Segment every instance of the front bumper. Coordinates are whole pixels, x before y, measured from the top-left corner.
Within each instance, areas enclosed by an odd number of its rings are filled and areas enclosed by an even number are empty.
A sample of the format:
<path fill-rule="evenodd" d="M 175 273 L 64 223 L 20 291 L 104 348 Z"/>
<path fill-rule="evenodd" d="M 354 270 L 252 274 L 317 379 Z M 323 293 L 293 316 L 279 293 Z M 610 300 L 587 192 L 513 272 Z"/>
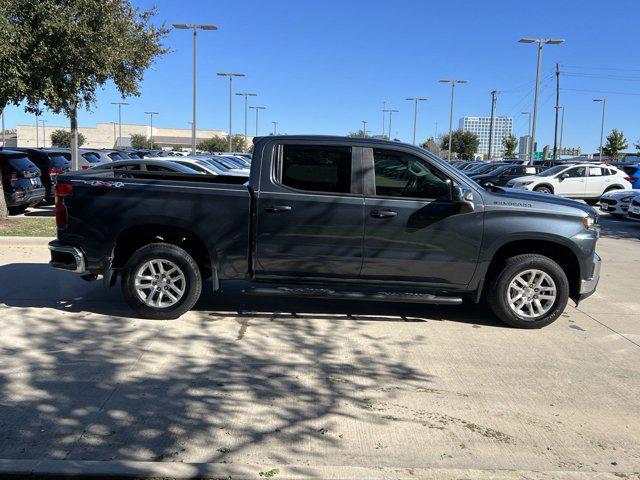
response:
<path fill-rule="evenodd" d="M 585 279 L 581 280 L 579 300 L 583 300 L 591 295 L 595 292 L 600 276 L 601 262 L 601 258 L 594 252 L 593 261 L 593 269 L 590 278 Z"/>
<path fill-rule="evenodd" d="M 78 248 L 64 244 L 56 240 L 54 240 L 48 244 L 50 250 L 51 258 L 49 265 L 55 268 L 83 275 L 87 273 L 85 256 L 83 252 Z"/>

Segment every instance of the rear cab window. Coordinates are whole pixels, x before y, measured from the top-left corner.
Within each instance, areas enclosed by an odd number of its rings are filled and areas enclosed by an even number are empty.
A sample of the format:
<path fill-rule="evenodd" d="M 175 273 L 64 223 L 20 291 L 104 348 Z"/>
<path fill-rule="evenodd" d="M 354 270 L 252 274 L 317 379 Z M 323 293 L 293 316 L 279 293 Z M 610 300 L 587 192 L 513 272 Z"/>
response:
<path fill-rule="evenodd" d="M 346 146 L 282 145 L 281 160 L 280 158 L 278 177 L 281 184 L 290 188 L 303 191 L 331 193 L 351 193 L 352 169 L 352 147 Z"/>

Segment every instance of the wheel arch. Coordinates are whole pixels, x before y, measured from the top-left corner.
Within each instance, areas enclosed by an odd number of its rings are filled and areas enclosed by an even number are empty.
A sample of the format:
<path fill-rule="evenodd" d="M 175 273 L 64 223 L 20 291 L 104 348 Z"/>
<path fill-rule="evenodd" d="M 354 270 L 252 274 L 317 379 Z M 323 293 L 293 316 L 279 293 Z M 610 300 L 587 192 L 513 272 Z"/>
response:
<path fill-rule="evenodd" d="M 546 187 L 550 189 L 552 194 L 556 191 L 555 190 L 552 184 L 545 182 L 544 183 L 540 183 L 536 185 L 532 188 L 532 191 L 537 191 L 535 190 L 541 187 Z"/>

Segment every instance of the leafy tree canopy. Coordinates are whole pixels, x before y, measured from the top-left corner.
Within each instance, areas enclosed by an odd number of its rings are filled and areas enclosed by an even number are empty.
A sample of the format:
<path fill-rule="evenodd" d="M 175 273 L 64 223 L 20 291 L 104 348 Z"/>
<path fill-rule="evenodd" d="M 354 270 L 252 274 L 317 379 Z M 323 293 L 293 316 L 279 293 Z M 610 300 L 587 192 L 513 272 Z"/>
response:
<path fill-rule="evenodd" d="M 433 137 L 429 137 L 427 140 L 420 144 L 420 147 L 439 156 L 442 156 L 442 151 L 439 147 L 436 141 Z"/>
<path fill-rule="evenodd" d="M 50 135 L 51 142 L 52 146 L 63 148 L 71 148 L 71 131 L 67 130 L 58 129 L 53 131 Z M 78 145 L 79 147 L 85 143 L 85 139 L 84 134 L 78 133 Z"/>
<path fill-rule="evenodd" d="M 131 147 L 137 149 L 157 149 L 161 148 L 158 143 L 153 142 L 148 138 L 144 135 L 140 134 L 131 134 Z"/>
<path fill-rule="evenodd" d="M 518 144 L 518 140 L 515 136 L 511 134 L 504 137 L 502 143 L 505 150 L 503 155 L 508 158 L 512 158 L 515 157 L 515 151 Z"/>
<path fill-rule="evenodd" d="M 369 135 L 363 130 L 361 129 L 357 132 L 349 132 L 347 135 L 347 137 L 358 138 L 369 138 Z"/>
<path fill-rule="evenodd" d="M 479 146 L 479 140 L 476 134 L 472 132 L 459 129 L 452 132 L 452 152 L 456 153 L 458 158 L 466 160 L 473 160 L 475 154 L 478 150 Z M 449 145 L 449 139 L 448 135 L 443 135 L 441 138 L 441 149 L 444 151 L 448 151 Z"/>
<path fill-rule="evenodd" d="M 624 136 L 624 132 L 618 130 L 614 128 L 611 132 L 606 138 L 606 143 L 603 147 L 603 153 L 609 157 L 616 158 L 619 154 L 621 152 L 628 148 L 628 143 Z"/>
<path fill-rule="evenodd" d="M 215 137 L 205 140 L 197 145 L 198 150 L 209 152 L 228 152 L 229 146 L 229 140 L 228 136 Z M 242 151 L 244 147 L 244 139 L 243 135 L 237 134 L 232 136 L 232 151 Z"/>

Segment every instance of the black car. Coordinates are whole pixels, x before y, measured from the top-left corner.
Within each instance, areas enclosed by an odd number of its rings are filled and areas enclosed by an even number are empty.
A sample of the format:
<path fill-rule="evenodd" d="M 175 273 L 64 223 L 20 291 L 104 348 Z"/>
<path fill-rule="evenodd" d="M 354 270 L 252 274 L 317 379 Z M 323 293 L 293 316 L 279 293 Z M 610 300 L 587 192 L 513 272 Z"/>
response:
<path fill-rule="evenodd" d="M 534 175 L 539 173 L 545 168 L 538 166 L 522 165 L 506 164 L 492 170 L 488 173 L 477 175 L 470 177 L 483 187 L 496 186 L 505 186 L 509 180 L 528 175 Z"/>
<path fill-rule="evenodd" d="M 70 170 L 71 166 L 69 159 L 71 153 L 57 149 L 15 148 L 17 150 L 25 152 L 30 160 L 38 167 L 41 173 L 41 181 L 46 191 L 45 198 L 45 203 L 53 203 L 55 198 L 55 186 L 57 175 L 65 173 Z"/>
<path fill-rule="evenodd" d="M 38 205 L 45 197 L 45 189 L 42 184 L 38 167 L 30 160 L 25 152 L 1 149 L 0 152 L 0 170 L 2 177 L 2 184 L 8 210 L 11 216 L 22 212 L 31 206 Z"/>

